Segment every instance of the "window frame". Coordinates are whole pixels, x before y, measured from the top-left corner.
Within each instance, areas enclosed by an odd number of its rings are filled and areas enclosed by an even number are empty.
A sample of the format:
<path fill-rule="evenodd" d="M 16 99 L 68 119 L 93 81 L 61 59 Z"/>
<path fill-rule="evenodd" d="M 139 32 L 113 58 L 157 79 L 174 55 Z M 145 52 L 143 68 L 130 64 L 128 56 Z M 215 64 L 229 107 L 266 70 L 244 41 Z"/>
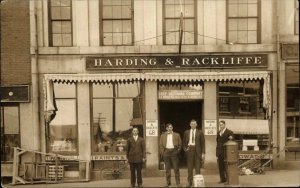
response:
<path fill-rule="evenodd" d="M 294 0 L 295 4 L 294 5 L 295 9 L 294 16 L 294 33 L 295 35 L 299 35 L 299 2 L 298 0 Z M 298 31 L 297 33 L 297 29 L 298 27 Z M 298 17 L 298 22 L 297 20 Z"/>
<path fill-rule="evenodd" d="M 1 112 L 0 111 L 1 117 L 1 150 L 4 152 L 1 152 L 1 163 L 12 163 L 13 161 L 13 156 L 11 160 L 6 160 L 7 155 L 6 157 L 5 155 L 4 150 L 5 143 L 4 136 L 5 134 L 6 136 L 5 131 L 4 118 L 5 120 L 4 113 L 4 108 L 7 107 L 16 107 L 18 112 L 18 122 L 19 134 L 6 134 L 9 135 L 18 135 L 19 139 L 19 143 L 20 145 L 16 147 L 20 147 L 22 146 L 21 139 L 21 128 L 20 124 L 21 119 L 20 114 L 20 106 L 18 102 L 18 104 L 12 103 L 8 103 L 6 104 L 2 104 L 0 108 Z M 5 156 L 5 161 L 4 159 Z"/>
<path fill-rule="evenodd" d="M 163 35 L 163 45 L 180 45 L 178 44 L 180 43 L 176 44 L 176 40 L 174 44 L 167 44 L 166 41 L 166 37 L 167 33 L 166 28 L 166 20 L 179 20 L 180 22 L 180 16 L 178 17 L 174 17 L 170 18 L 166 17 L 166 8 L 165 0 L 163 0 L 162 5 L 162 13 L 163 19 L 162 23 Z M 186 44 L 183 42 L 184 40 L 183 38 L 182 41 L 182 45 L 196 45 L 198 41 L 198 24 L 197 20 L 198 16 L 197 5 L 197 0 L 193 0 L 194 4 L 194 17 L 183 17 L 183 20 L 188 19 L 193 19 L 194 21 L 194 43 L 192 44 Z M 184 33 L 185 31 L 183 29 L 183 35 L 182 37 L 184 38 Z M 178 33 L 179 35 L 179 31 L 178 29 Z"/>
<path fill-rule="evenodd" d="M 52 19 L 52 15 L 51 10 L 52 10 L 51 1 L 53 0 L 48 0 L 48 24 L 49 42 L 49 46 L 52 47 L 72 47 L 73 45 L 73 16 L 72 11 L 73 13 L 72 4 L 72 0 L 70 0 L 70 19 Z M 70 45 L 53 45 L 53 33 L 52 28 L 53 30 L 52 22 L 54 22 L 55 21 L 59 21 L 61 22 L 66 21 L 70 21 L 71 25 L 71 34 L 70 32 L 71 37 L 71 41 Z M 59 7 L 61 7 L 60 5 Z"/>
<path fill-rule="evenodd" d="M 52 147 L 49 145 L 51 144 L 50 141 L 50 124 L 47 126 L 49 126 L 47 134 L 47 136 L 49 139 L 47 139 L 46 144 L 47 153 L 48 152 L 55 153 L 70 156 L 79 155 L 79 134 L 78 127 L 79 129 L 78 122 L 78 92 L 77 83 L 75 83 L 75 96 L 73 97 L 56 97 L 53 99 L 58 100 L 75 100 L 75 117 L 76 115 L 75 121 L 76 121 L 74 126 L 76 126 L 76 129 L 77 147 L 75 152 L 71 151 L 71 152 L 64 151 L 60 151 L 56 152 L 57 151 L 51 151 L 53 150 L 49 148 Z M 62 84 L 60 83 L 53 83 L 56 84 Z M 65 84 L 67 83 L 62 83 Z M 54 92 L 55 94 L 55 89 Z M 72 83 L 71 85 L 73 85 Z"/>
<path fill-rule="evenodd" d="M 134 31 L 134 0 L 130 0 L 131 4 L 131 15 L 130 19 L 123 18 L 119 19 L 121 18 L 113 19 L 115 18 L 105 19 L 103 17 L 103 0 L 99 0 L 99 31 L 100 37 L 99 41 L 101 46 L 133 46 L 135 44 Z M 122 44 L 117 44 L 105 45 L 104 42 L 104 30 L 103 21 L 105 20 L 125 20 L 130 20 L 131 24 L 131 43 L 129 44 L 130 43 L 123 44 L 123 42 L 122 40 Z M 122 33 L 123 35 L 123 32 Z"/>
<path fill-rule="evenodd" d="M 90 83 L 90 104 L 91 108 L 90 115 L 91 124 L 90 122 L 91 128 L 90 127 L 91 143 L 91 155 L 111 155 L 109 154 L 118 155 L 124 155 L 126 154 L 126 150 L 122 151 L 106 151 L 108 152 L 94 151 L 95 146 L 93 138 L 94 132 L 93 133 L 94 127 L 94 118 L 93 116 L 94 112 L 94 108 L 93 101 L 99 99 L 107 99 L 112 100 L 112 105 L 116 107 L 111 107 L 116 109 L 117 105 L 116 101 L 118 100 L 127 99 L 134 99 L 134 97 L 128 96 L 122 96 L 120 97 L 118 93 L 118 85 L 125 84 L 129 84 L 127 83 L 111 82 L 107 83 L 113 85 L 116 85 L 116 96 L 112 96 L 108 97 L 109 96 L 95 97 L 93 95 L 93 83 Z M 144 115 L 143 108 L 145 100 L 145 95 L 144 91 L 145 87 L 145 83 L 144 81 L 135 81 L 133 82 L 129 82 L 131 83 L 135 83 L 139 82 L 140 87 L 139 88 L 139 98 L 141 111 L 140 111 L 142 118 Z M 140 130 L 139 135 L 140 137 L 144 137 L 144 132 L 140 126 L 138 126 L 139 132 Z M 114 115 L 112 110 L 112 122 L 113 121 L 116 121 L 116 114 L 117 113 L 116 110 Z M 101 85 L 107 85 L 107 84 L 101 83 Z M 129 127 L 130 130 L 133 127 Z M 128 146 L 126 145 L 125 149 Z M 115 120 L 113 120 L 114 117 L 115 119 Z M 142 130 L 143 132 L 140 131 Z"/>
<path fill-rule="evenodd" d="M 229 17 L 229 1 L 231 0 L 226 0 L 226 43 L 229 44 L 261 44 L 261 0 L 257 0 L 257 16 L 252 16 L 238 17 Z M 231 19 L 235 20 L 244 19 L 252 19 L 255 18 L 257 19 L 257 32 L 256 36 L 257 38 L 257 42 L 255 43 L 249 43 L 247 38 L 247 43 L 240 43 L 237 41 L 230 41 L 229 38 L 229 20 Z M 247 5 L 249 4 L 248 2 Z M 249 31 L 248 29 L 247 32 Z M 247 36 L 248 38 L 248 33 Z M 237 31 L 239 31 L 238 29 Z"/>
<path fill-rule="evenodd" d="M 292 141 L 294 140 L 288 141 L 288 129 L 291 129 L 293 126 L 295 136 L 294 139 L 298 138 L 298 140 L 300 136 L 299 133 L 299 127 L 300 129 L 299 122 L 299 109 L 295 108 L 292 108 L 288 106 L 288 89 L 298 89 L 298 93 L 299 91 L 299 79 L 298 82 L 298 86 L 294 85 L 288 86 L 288 81 L 286 78 L 285 83 L 285 123 L 284 130 L 285 128 L 284 142 L 285 146 L 287 149 L 285 152 L 285 160 L 290 161 L 295 161 L 299 160 L 299 153 L 298 156 L 299 150 L 299 141 Z M 286 63 L 285 74 L 286 75 L 288 74 L 287 69 L 288 71 L 288 67 L 295 67 L 297 71 L 298 69 L 299 71 L 299 63 L 293 62 Z M 293 118 L 294 123 L 292 127 L 291 125 L 288 121 L 289 118 Z M 298 119 L 298 125 L 297 122 L 297 117 Z M 297 136 L 296 138 L 297 134 L 298 132 L 298 137 Z M 298 115 L 295 114 L 298 113 Z"/>
<path fill-rule="evenodd" d="M 226 118 L 234 119 L 239 118 L 261 119 L 265 117 L 266 116 L 262 114 L 259 109 L 261 108 L 261 100 L 260 100 L 262 97 L 260 93 L 262 88 L 259 87 L 256 93 L 254 94 L 250 94 L 246 93 L 246 89 L 245 84 L 248 81 L 242 81 L 237 83 L 243 83 L 243 92 L 234 92 L 220 91 L 220 83 L 227 83 L 225 82 L 218 82 L 218 86 L 217 84 L 218 90 L 217 98 L 218 104 L 218 113 L 219 117 Z M 246 98 L 248 99 L 249 111 L 241 111 L 241 98 Z M 228 111 L 220 111 L 221 99 L 222 98 L 227 98 L 228 102 L 227 104 L 228 108 Z M 234 107 L 232 103 L 236 102 L 239 101 L 239 107 L 237 113 L 231 108 Z M 253 111 L 251 107 L 254 103 L 252 100 L 256 100 L 255 101 L 256 108 L 254 112 L 251 111 Z M 255 80 L 259 83 L 261 81 Z M 222 86 L 225 87 L 227 86 Z"/>

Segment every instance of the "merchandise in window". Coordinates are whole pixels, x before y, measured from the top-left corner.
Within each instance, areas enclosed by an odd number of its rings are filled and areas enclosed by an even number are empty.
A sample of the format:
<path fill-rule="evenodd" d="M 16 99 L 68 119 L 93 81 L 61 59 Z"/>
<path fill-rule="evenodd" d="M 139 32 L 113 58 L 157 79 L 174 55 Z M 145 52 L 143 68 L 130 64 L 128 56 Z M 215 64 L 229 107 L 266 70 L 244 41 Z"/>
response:
<path fill-rule="evenodd" d="M 71 0 L 50 0 L 50 33 L 51 38 L 50 43 L 51 46 L 72 46 L 72 20 L 71 11 L 72 13 L 71 6 Z"/>
<path fill-rule="evenodd" d="M 93 116 L 92 129 L 92 153 L 125 153 L 127 144 L 127 140 L 131 135 L 131 131 L 132 127 L 136 126 L 141 128 L 143 124 L 142 111 L 143 101 L 142 86 L 140 82 L 130 83 L 123 84 L 118 83 L 102 84 L 93 84 L 92 87 L 93 98 L 92 101 L 92 111 Z M 143 132 L 141 129 L 139 135 L 142 136 Z"/>
<path fill-rule="evenodd" d="M 242 117 L 247 118 L 264 119 L 264 111 L 262 101 L 263 103 L 263 81 L 252 81 L 248 82 L 244 81 L 244 82 L 233 83 L 227 82 L 223 83 L 219 83 L 219 113 L 221 117 L 226 118 L 240 118 Z"/>
<path fill-rule="evenodd" d="M 102 45 L 133 45 L 133 18 L 133 0 L 101 0 L 102 9 L 101 11 L 102 15 L 101 17 L 100 24 L 102 27 Z"/>
<path fill-rule="evenodd" d="M 49 135 L 48 148 L 49 152 L 67 154 L 73 154 L 77 153 L 78 149 L 77 116 L 76 84 L 54 84 L 55 101 L 57 109 L 54 119 L 50 122 L 49 127 Z"/>
<path fill-rule="evenodd" d="M 228 17 L 227 24 L 227 31 L 228 29 L 227 41 L 230 43 L 259 43 L 258 29 L 259 17 L 259 1 L 261 0 L 228 0 L 227 3 L 227 19 Z"/>
<path fill-rule="evenodd" d="M 17 106 L 5 106 L 1 107 L 1 161 L 13 161 L 14 159 L 14 151 L 13 147 L 20 147 L 20 133 L 19 112 L 19 107 Z"/>
<path fill-rule="evenodd" d="M 196 42 L 196 35 L 197 37 L 196 28 L 196 7 L 196 1 L 194 0 L 181 0 L 183 1 L 175 0 L 165 0 L 164 3 L 164 37 L 164 44 L 179 44 L 179 30 L 181 18 L 181 12 L 183 13 L 182 18 L 182 27 L 183 31 L 182 40 L 182 44 L 195 44 Z"/>

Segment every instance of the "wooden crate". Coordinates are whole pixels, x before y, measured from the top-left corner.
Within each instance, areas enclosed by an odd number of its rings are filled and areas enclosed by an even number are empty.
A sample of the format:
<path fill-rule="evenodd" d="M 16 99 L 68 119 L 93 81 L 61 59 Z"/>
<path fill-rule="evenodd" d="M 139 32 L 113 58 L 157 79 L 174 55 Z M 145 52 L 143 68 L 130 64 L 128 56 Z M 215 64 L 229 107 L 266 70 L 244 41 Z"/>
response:
<path fill-rule="evenodd" d="M 51 179 L 55 179 L 56 175 L 55 176 L 56 172 L 56 166 L 54 165 L 49 165 L 48 172 L 48 178 Z M 57 168 L 57 179 L 63 179 L 64 175 L 64 166 L 62 165 L 58 165 Z"/>

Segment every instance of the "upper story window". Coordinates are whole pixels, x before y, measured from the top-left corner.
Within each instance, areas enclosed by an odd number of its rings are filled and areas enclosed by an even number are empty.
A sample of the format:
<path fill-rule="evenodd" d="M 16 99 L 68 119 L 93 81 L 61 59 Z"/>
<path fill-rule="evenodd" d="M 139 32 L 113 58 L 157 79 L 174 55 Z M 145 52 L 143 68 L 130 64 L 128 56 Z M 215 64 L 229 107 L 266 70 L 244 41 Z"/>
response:
<path fill-rule="evenodd" d="M 295 34 L 298 35 L 299 35 L 299 1 L 297 0 L 295 0 Z"/>
<path fill-rule="evenodd" d="M 247 44 L 248 43 L 260 43 L 259 22 L 259 15 L 260 9 L 259 4 L 260 0 L 228 0 L 227 3 L 227 41 L 233 43 Z"/>
<path fill-rule="evenodd" d="M 49 29 L 50 37 L 50 46 L 72 46 L 72 16 L 71 11 L 72 13 L 71 4 L 71 0 L 50 0 L 50 12 L 49 10 L 50 18 L 50 25 Z"/>
<path fill-rule="evenodd" d="M 179 30 L 181 19 L 181 11 L 182 13 L 182 30 L 183 28 L 182 44 L 196 44 L 197 39 L 196 26 L 196 1 L 194 0 L 164 0 L 163 6 L 164 22 L 164 36 L 163 40 L 164 44 L 179 44 L 180 38 L 179 34 Z"/>
<path fill-rule="evenodd" d="M 133 0 L 100 0 L 100 23 L 101 39 L 102 37 L 101 44 L 104 45 L 132 45 L 133 43 Z"/>

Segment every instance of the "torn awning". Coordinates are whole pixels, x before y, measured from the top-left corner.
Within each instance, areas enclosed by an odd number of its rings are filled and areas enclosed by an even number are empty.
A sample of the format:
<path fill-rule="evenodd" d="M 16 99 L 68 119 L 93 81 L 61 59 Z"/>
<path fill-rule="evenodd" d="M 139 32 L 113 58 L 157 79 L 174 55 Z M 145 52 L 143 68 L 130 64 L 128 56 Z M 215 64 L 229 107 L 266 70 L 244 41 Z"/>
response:
<path fill-rule="evenodd" d="M 234 134 L 269 134 L 269 127 L 268 120 L 252 119 L 221 119 L 219 120 L 224 120 L 226 123 L 226 127 L 234 132 Z"/>
<path fill-rule="evenodd" d="M 45 74 L 44 77 L 46 81 L 50 80 L 54 82 L 70 83 L 79 82 L 108 82 L 113 81 L 122 82 L 139 80 L 154 81 L 235 81 L 250 80 L 265 79 L 269 76 L 269 72 L 265 71 L 249 71 L 247 72 L 150 72 L 144 73 L 146 72 L 136 73 L 109 73 L 87 74 Z"/>

